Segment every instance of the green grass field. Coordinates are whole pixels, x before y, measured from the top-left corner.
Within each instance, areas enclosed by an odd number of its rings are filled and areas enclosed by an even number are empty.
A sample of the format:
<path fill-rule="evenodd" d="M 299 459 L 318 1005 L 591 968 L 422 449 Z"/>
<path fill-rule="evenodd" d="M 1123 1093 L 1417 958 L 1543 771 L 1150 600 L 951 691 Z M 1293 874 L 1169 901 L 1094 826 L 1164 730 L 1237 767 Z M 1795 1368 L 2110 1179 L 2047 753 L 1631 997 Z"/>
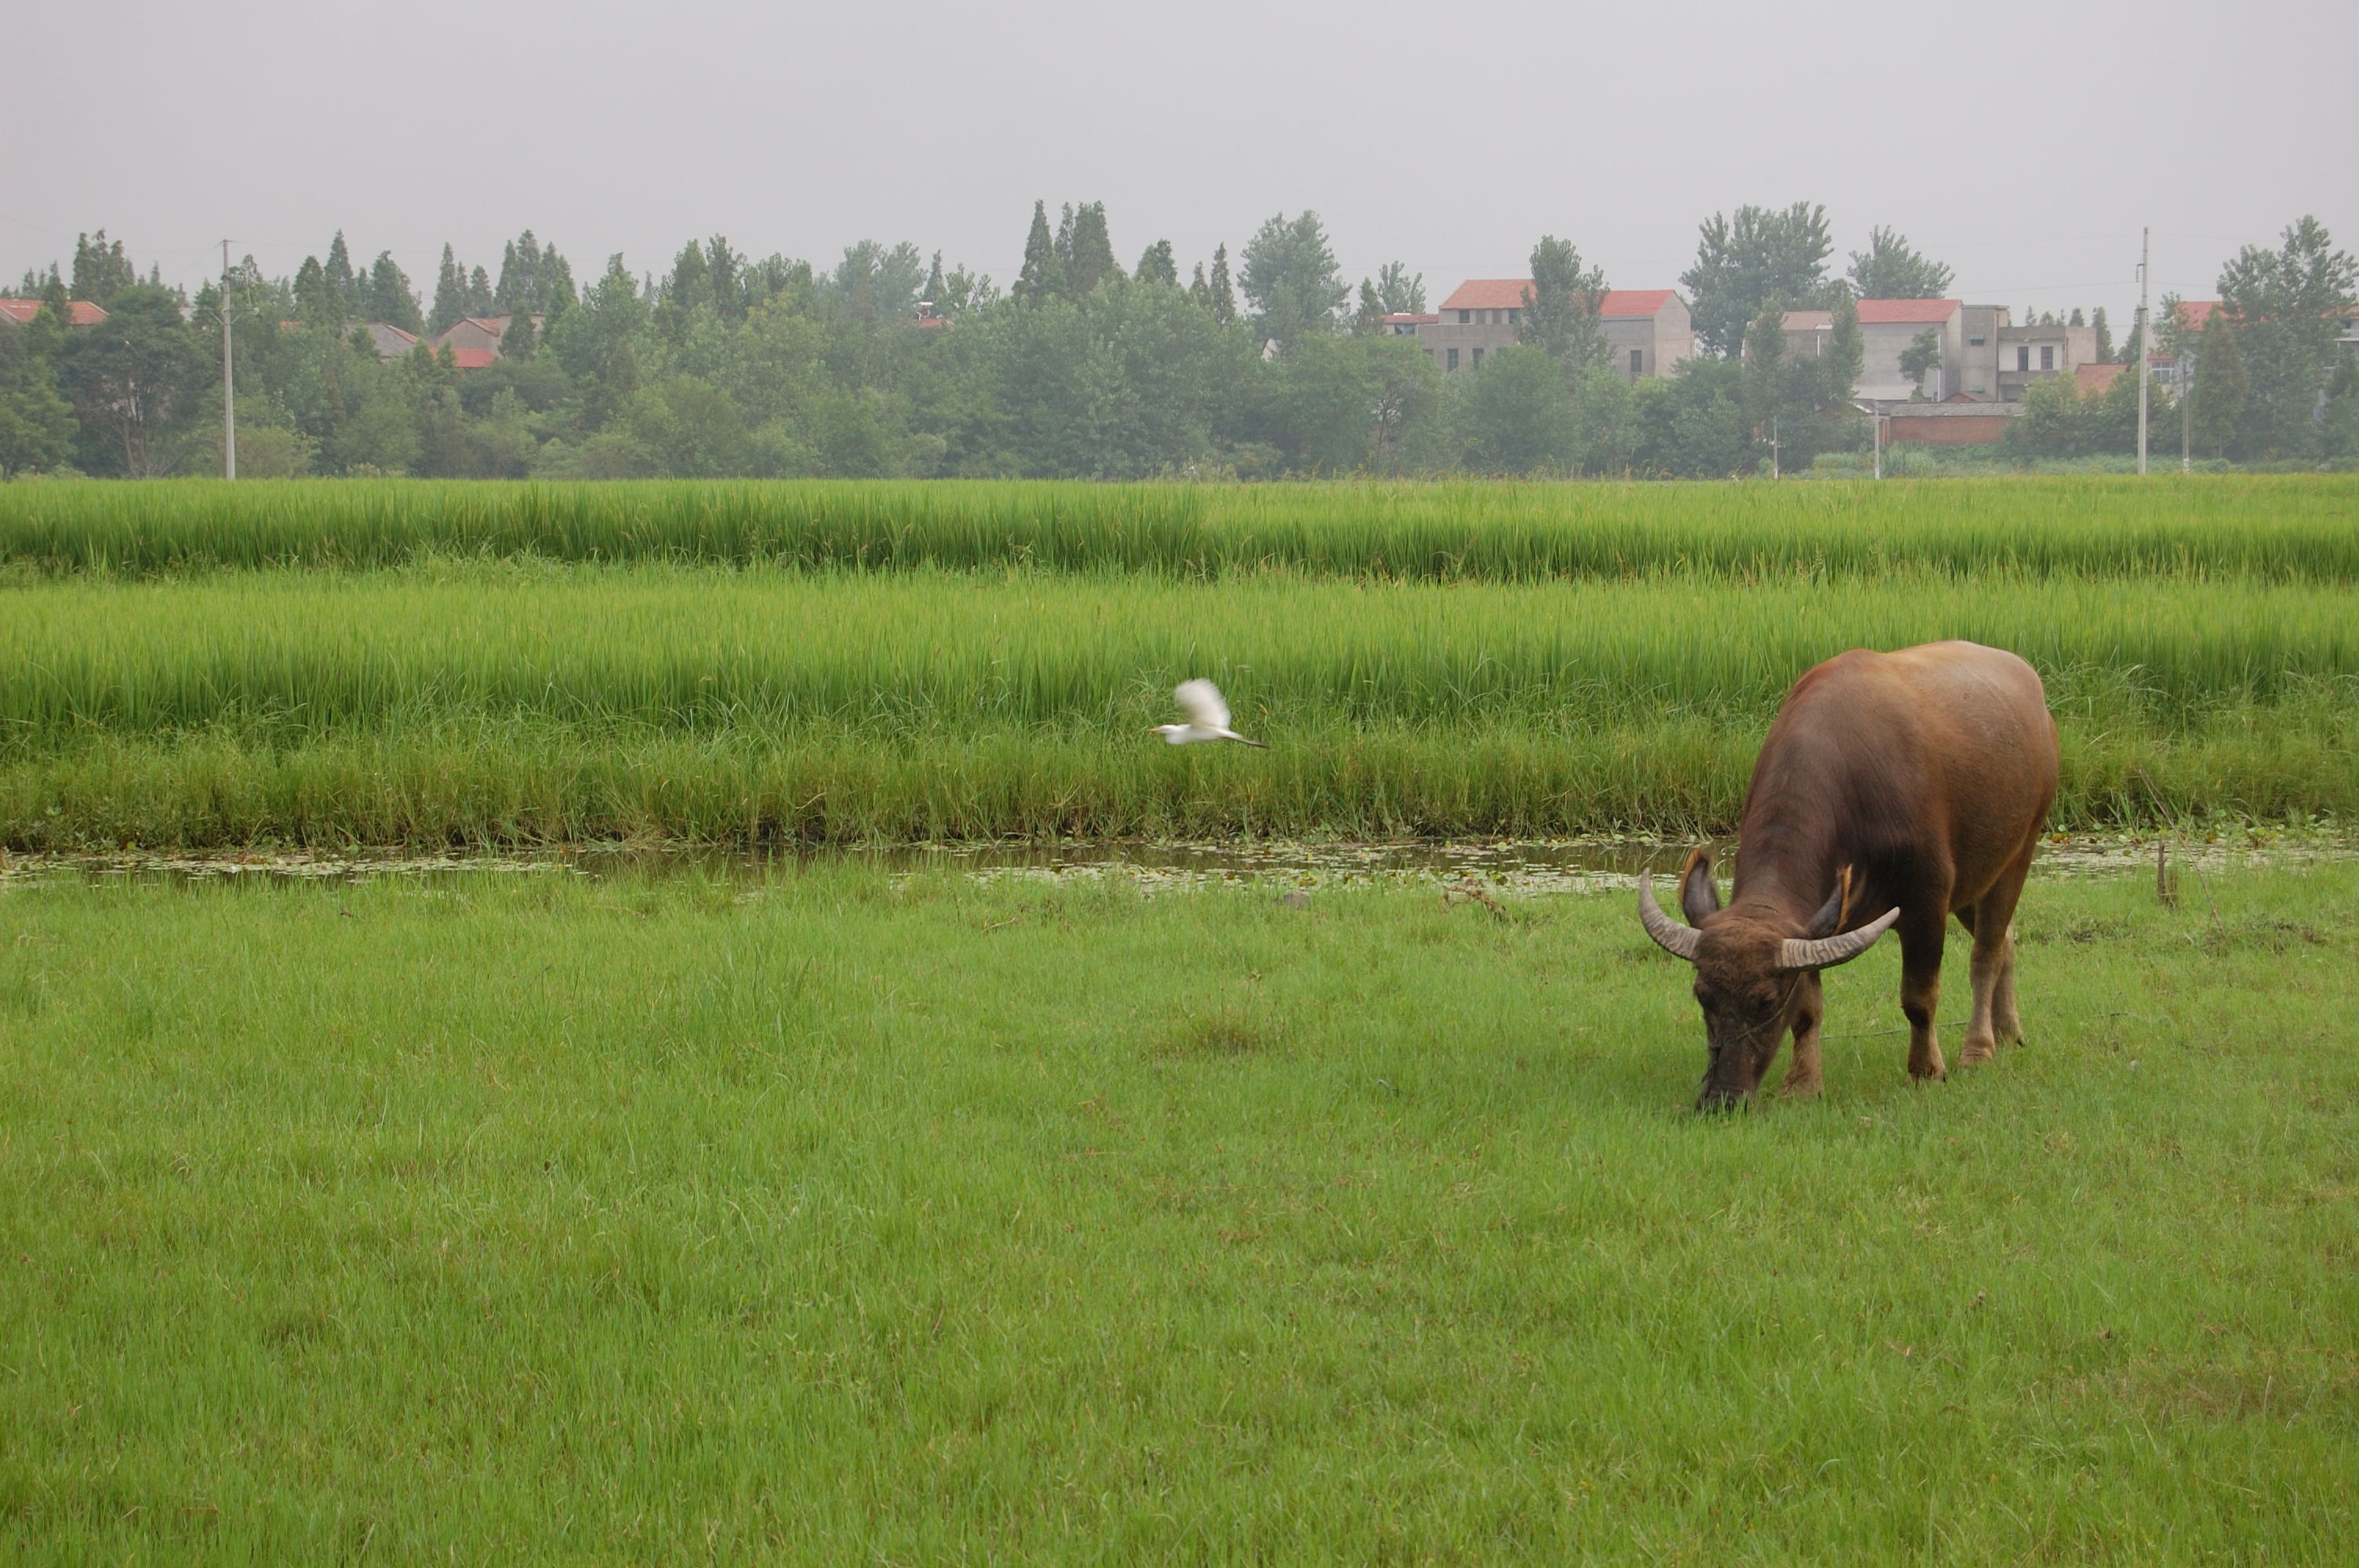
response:
<path fill-rule="evenodd" d="M 1685 1112 L 1703 1052 L 1683 972 L 1640 934 L 1625 894 L 1446 908 L 1429 888 L 1321 893 L 1297 910 L 1254 890 L 1142 899 L 1125 883 L 1041 888 L 833 866 L 750 880 L 483 876 L 343 885 L 0 882 L 0 1558 L 30 1563 L 1050 1562 L 2261 1563 L 2351 1561 L 2359 1432 L 2359 867 L 2339 863 L 2191 878 L 2174 910 L 2139 881 L 2035 881 L 2020 916 L 2027 1047 L 1940 1087 L 1907 1084 L 1890 951 L 1831 974 L 1826 1097 L 1717 1119 Z"/>

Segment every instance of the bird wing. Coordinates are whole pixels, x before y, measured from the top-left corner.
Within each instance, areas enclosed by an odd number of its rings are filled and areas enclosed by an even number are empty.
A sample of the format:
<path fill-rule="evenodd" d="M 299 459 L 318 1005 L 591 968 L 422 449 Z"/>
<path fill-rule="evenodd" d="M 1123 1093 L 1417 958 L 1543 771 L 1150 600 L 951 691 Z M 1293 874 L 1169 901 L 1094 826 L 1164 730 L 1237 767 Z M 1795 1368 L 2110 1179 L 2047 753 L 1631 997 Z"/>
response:
<path fill-rule="evenodd" d="M 1181 682 L 1175 689 L 1174 697 L 1194 728 L 1218 730 L 1229 729 L 1231 720 L 1230 708 L 1216 687 L 1210 679 L 1197 678 Z"/>

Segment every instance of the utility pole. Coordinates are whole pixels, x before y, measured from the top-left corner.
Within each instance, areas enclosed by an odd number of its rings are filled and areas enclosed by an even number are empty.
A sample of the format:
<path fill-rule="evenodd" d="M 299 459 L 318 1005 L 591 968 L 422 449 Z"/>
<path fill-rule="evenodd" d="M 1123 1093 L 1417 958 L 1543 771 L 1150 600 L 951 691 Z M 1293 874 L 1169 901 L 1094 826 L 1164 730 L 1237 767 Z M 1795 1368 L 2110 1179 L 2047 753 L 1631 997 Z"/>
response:
<path fill-rule="evenodd" d="M 2144 476 L 2148 472 L 2148 450 L 2151 345 L 2148 315 L 2148 298 L 2150 276 L 2150 228 L 2142 230 L 2141 263 L 2139 266 L 2140 297 L 2137 317 L 2137 362 L 2134 368 L 2137 377 L 2138 399 L 2137 474 Z"/>
<path fill-rule="evenodd" d="M 2194 366 L 2187 362 L 2184 355 L 2175 355 L 2175 383 L 2182 416 L 2182 474 L 2191 471 L 2191 408 Z"/>
<path fill-rule="evenodd" d="M 223 261 L 221 309 L 223 331 L 223 362 L 224 438 L 224 478 L 234 481 L 236 475 L 235 435 L 234 398 L 232 316 L 231 318 L 229 242 L 225 238 L 222 243 Z"/>
<path fill-rule="evenodd" d="M 1772 476 L 1774 481 L 1780 479 L 1779 445 L 1777 417 L 1773 416 L 1770 442 L 1772 452 L 1773 471 Z"/>
<path fill-rule="evenodd" d="M 1883 478 L 1881 455 L 1882 442 L 1882 416 L 1878 406 L 1873 403 L 1855 403 L 1854 406 L 1870 416 L 1874 437 L 1874 477 L 1879 481 Z"/>

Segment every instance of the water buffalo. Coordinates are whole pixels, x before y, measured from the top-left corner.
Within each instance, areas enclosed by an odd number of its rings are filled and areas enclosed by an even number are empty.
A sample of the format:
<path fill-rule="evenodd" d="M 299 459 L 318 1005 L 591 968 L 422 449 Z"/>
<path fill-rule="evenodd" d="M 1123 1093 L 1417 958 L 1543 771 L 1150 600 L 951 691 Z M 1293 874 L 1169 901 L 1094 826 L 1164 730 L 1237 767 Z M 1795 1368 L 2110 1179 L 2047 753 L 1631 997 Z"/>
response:
<path fill-rule="evenodd" d="M 1679 880 L 1685 926 L 1663 914 L 1647 878 L 1640 886 L 1640 918 L 1657 944 L 1692 963 L 1711 1052 L 1698 1108 L 1724 1106 L 1754 1092 L 1788 1032 L 1794 1039 L 1785 1093 L 1815 1094 L 1821 1084 L 1821 969 L 1851 960 L 1896 926 L 1903 947 L 1901 1000 L 1910 1029 L 1909 1073 L 1920 1080 L 1946 1076 L 1934 1026 L 1947 917 L 1953 913 L 1973 937 L 1973 1008 L 1961 1060 L 1977 1064 L 2022 1036 L 2014 991 L 2012 917 L 2059 780 L 2058 741 L 2038 673 L 2015 654 L 1958 640 L 1886 653 L 1854 649 L 1819 665 L 1796 682 L 1762 746 L 1747 794 L 1731 901 L 1722 906 L 1706 849 L 1691 852 Z"/>

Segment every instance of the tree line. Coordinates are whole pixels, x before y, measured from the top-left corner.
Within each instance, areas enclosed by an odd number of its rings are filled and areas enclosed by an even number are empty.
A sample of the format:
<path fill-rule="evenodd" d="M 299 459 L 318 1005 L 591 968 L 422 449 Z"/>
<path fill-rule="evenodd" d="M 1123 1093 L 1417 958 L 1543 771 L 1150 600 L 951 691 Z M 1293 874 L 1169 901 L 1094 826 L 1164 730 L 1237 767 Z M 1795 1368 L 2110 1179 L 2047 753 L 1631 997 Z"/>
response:
<path fill-rule="evenodd" d="M 551 478 L 802 476 L 1271 477 L 1348 473 L 1592 473 L 1712 477 L 1798 467 L 1868 439 L 1850 395 L 1859 370 L 1858 297 L 1942 297 L 1951 273 L 1883 227 L 1839 276 L 1822 207 L 1742 208 L 1702 223 L 1694 265 L 1678 279 L 1693 312 L 1701 353 L 1672 374 L 1631 382 L 1611 367 L 1596 311 L 1608 280 L 1558 235 L 1538 240 L 1516 342 L 1473 371 L 1447 376 L 1385 317 L 1426 309 L 1424 279 L 1396 261 L 1351 287 L 1315 211 L 1273 215 L 1232 256 L 1224 244 L 1188 272 L 1162 239 L 1123 265 L 1102 201 L 1063 205 L 1056 220 L 1036 202 L 1017 277 L 1006 287 L 907 243 L 852 244 L 833 266 L 738 253 L 723 235 L 688 243 L 661 274 L 636 275 L 618 254 L 588 278 L 528 230 L 504 246 L 496 270 L 443 253 L 429 301 L 386 252 L 361 265 L 341 234 L 288 277 L 268 277 L 252 258 L 191 296 L 137 268 L 103 230 L 79 242 L 70 268 L 27 275 L 20 292 L 44 305 L 27 324 L 0 328 L 0 472 L 146 476 L 221 470 L 221 318 L 232 323 L 241 473 Z M 2324 461 L 2359 452 L 2359 397 L 2337 339 L 2351 317 L 2354 265 L 2308 218 L 2274 251 L 2247 246 L 2222 275 L 2223 308 L 2204 329 L 2190 416 L 2206 455 Z M 2067 377 L 2036 389 L 2017 444 L 2053 456 L 2119 449 L 2119 396 L 2077 398 Z M 509 316 L 497 361 L 470 371 L 426 344 L 384 358 L 366 326 L 381 322 L 426 338 L 466 317 Z M 1830 311 L 1829 352 L 1806 357 L 1785 351 L 1786 310 Z M 71 299 L 103 307 L 103 325 L 69 326 Z"/>

